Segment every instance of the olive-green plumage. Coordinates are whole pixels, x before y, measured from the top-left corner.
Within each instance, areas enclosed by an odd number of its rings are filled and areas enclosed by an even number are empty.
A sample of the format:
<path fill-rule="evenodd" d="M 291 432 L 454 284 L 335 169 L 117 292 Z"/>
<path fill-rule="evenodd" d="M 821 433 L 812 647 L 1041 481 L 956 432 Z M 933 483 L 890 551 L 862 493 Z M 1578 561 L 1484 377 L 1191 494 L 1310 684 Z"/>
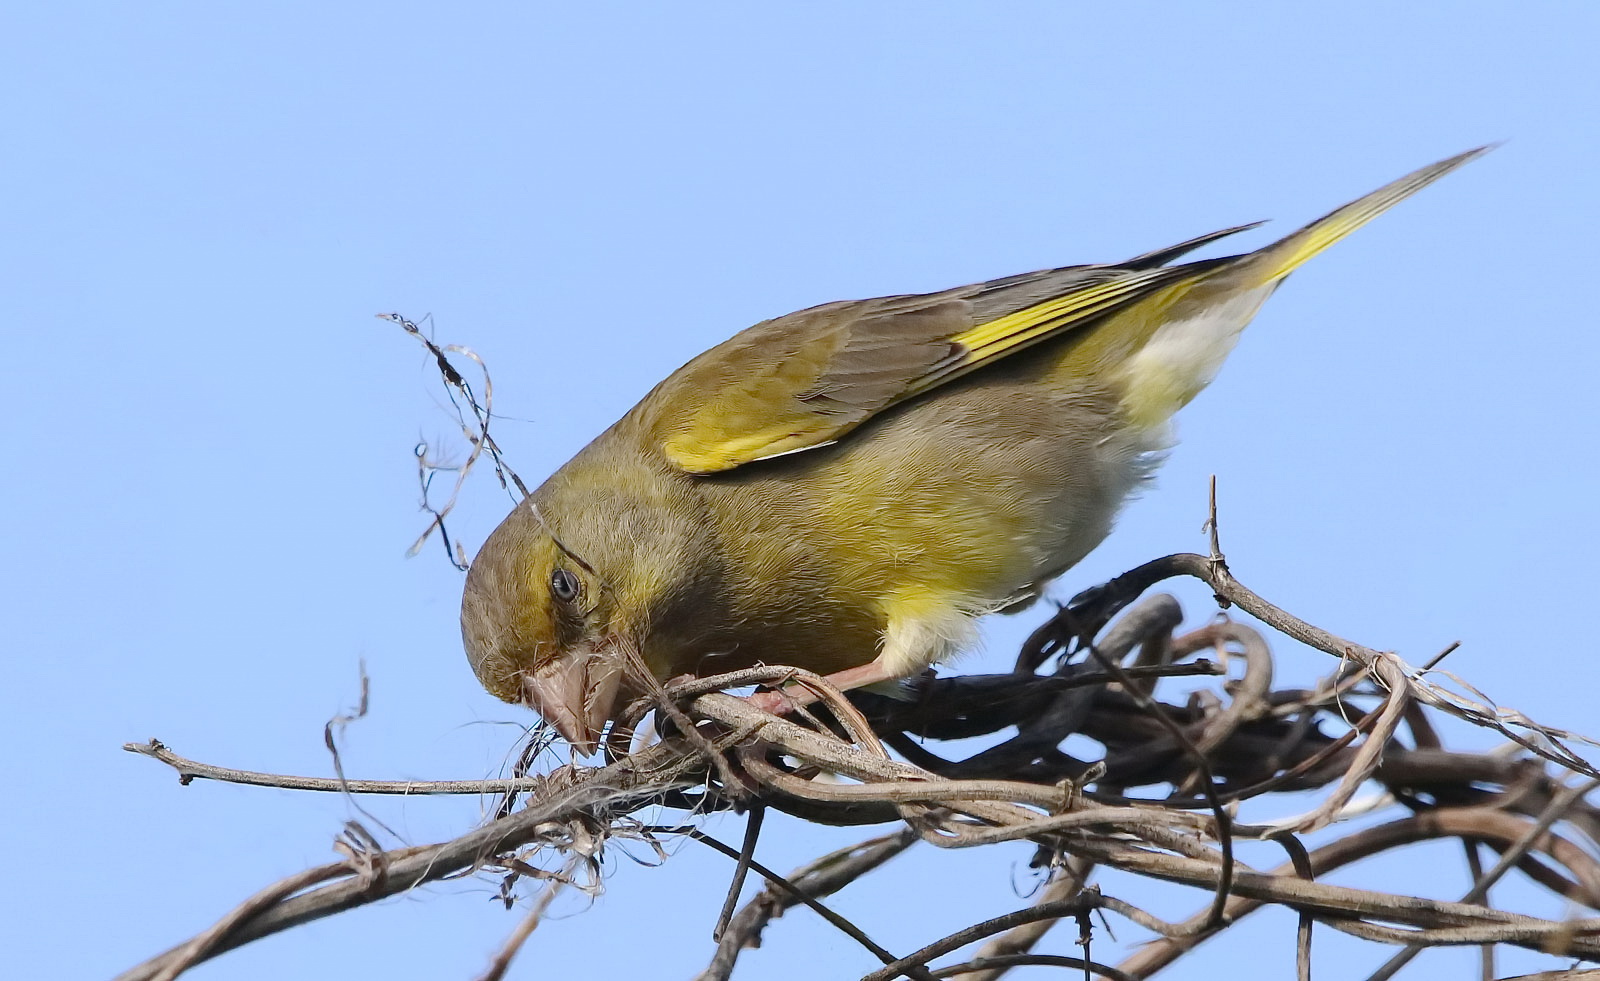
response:
<path fill-rule="evenodd" d="M 1390 206 L 1481 153 L 1480 148 L 1419 170 L 1254 253 L 1168 266 L 1188 251 L 1252 226 L 1224 230 L 1122 263 L 1045 270 L 935 293 L 826 304 L 756 325 L 694 359 L 674 373 L 513 510 L 482 548 L 468 575 L 461 620 L 469 659 L 486 688 L 504 700 L 529 702 L 580 748 L 591 748 L 618 697 L 624 652 L 637 650 L 656 677 L 712 673 L 760 663 L 799 665 L 853 685 L 905 676 L 967 644 L 975 617 L 1023 602 L 1093 549 L 1169 441 L 1167 419 L 1207 384 L 1260 304 L 1291 271 Z"/>

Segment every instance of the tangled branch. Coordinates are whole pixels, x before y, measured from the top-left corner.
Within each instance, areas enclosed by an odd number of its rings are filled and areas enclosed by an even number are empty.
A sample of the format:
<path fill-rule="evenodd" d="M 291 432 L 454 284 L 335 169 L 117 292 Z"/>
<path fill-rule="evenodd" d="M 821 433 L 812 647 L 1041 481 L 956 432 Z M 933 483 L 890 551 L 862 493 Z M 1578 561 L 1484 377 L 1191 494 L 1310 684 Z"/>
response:
<path fill-rule="evenodd" d="M 998 977 L 1013 965 L 1049 963 L 1112 978 L 1147 977 L 1259 908 L 1279 904 L 1300 914 L 1300 975 L 1308 976 L 1313 923 L 1400 948 L 1390 974 L 1424 947 L 1503 944 L 1585 960 L 1600 960 L 1600 918 L 1554 920 L 1490 907 L 1487 888 L 1514 868 L 1572 904 L 1600 911 L 1600 810 L 1586 799 L 1600 779 L 1574 747 L 1592 742 L 1430 680 L 1439 673 L 1333 636 L 1280 610 L 1237 582 L 1219 557 L 1177 554 L 1147 564 L 1075 600 L 1032 634 L 1011 674 L 921 678 L 910 702 L 859 692 L 847 697 L 807 671 L 770 666 L 699 680 L 667 691 L 673 711 L 657 714 L 658 739 L 629 753 L 629 733 L 659 704 L 635 702 L 610 739 L 606 764 L 493 783 L 314 780 L 219 769 L 183 759 L 154 741 L 127 747 L 172 765 L 182 777 L 362 793 L 507 793 L 515 802 L 493 821 L 447 843 L 385 851 L 347 843 L 346 860 L 302 873 L 262 891 L 200 936 L 125 973 L 123 980 L 166 978 L 233 947 L 439 879 L 492 871 L 547 880 L 541 904 L 613 838 L 698 832 L 692 827 L 643 826 L 632 816 L 647 806 L 679 808 L 691 816 L 729 807 L 751 812 L 744 849 L 728 849 L 739 870 L 705 981 L 732 978 L 739 958 L 783 912 L 801 904 L 816 909 L 884 965 L 866 978 Z M 1031 841 L 1055 877 L 1036 902 L 901 955 L 884 948 L 821 901 L 918 842 L 941 848 L 979 847 L 1013 839 Z M 1467 894 L 1452 902 L 1326 883 L 1323 875 L 1364 857 L 1451 837 L 1497 855 Z M 1155 583 L 1180 574 L 1202 579 L 1221 600 L 1340 660 L 1334 672 L 1312 689 L 1274 688 L 1274 661 L 1264 637 L 1245 624 L 1224 619 L 1183 634 L 1178 602 L 1164 594 L 1133 601 Z M 759 815 L 767 807 L 830 826 L 898 823 L 899 830 L 821 858 L 786 878 L 752 860 Z M 1191 918 L 1172 923 L 1085 884 L 1097 866 L 1211 891 L 1211 900 Z M 1090 957 L 1091 912 L 1128 919 L 1159 937 L 1117 966 Z M 813 711 L 793 720 L 769 716 L 722 689 L 781 682 L 807 685 L 821 696 Z M 1445 749 L 1433 721 L 1449 715 L 1503 734 L 1521 752 L 1467 753 Z M 1282 792 L 1321 790 L 1320 803 L 1293 818 L 1246 824 L 1239 809 Z M 1228 847 L 1234 839 L 1271 839 L 1283 846 L 1289 860 L 1270 870 L 1247 866 Z M 1076 918 L 1082 956 L 1032 953 L 1050 923 Z M 1402 813 L 1307 850 L 1299 836 L 1333 828 L 1376 807 Z M 934 751 L 934 745 L 1012 729 L 1016 734 L 963 759 Z M 1176 703 L 1157 697 L 1177 677 L 1222 679 Z M 1061 748 L 1071 735 L 1088 736 L 1104 750 L 1097 759 L 1078 759 Z M 769 884 L 735 913 L 732 902 L 747 871 Z M 503 966 L 537 922 L 538 905 L 496 961 Z M 936 967 L 933 962 L 980 940 L 986 945 L 966 961 Z M 1371 783 L 1383 791 L 1374 803 L 1355 796 Z"/>

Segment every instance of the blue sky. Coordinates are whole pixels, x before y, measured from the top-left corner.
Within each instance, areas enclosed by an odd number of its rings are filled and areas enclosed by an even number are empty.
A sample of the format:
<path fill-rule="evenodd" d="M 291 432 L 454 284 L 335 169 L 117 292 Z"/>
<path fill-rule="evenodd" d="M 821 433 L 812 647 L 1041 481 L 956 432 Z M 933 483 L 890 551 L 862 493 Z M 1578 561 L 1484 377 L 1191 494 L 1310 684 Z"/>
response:
<path fill-rule="evenodd" d="M 1451 667 L 1537 719 L 1596 730 L 1591 654 L 1597 473 L 1591 273 L 1600 152 L 1593 50 L 1600 14 L 1590 3 L 886 4 L 779 5 L 13 4 L 1 21 L 7 183 L 0 240 L 13 408 L 6 414 L 9 649 L 1 692 L 12 875 L 27 903 L 0 924 L 15 977 L 105 977 L 195 932 L 263 883 L 323 860 L 350 807 L 338 798 L 176 781 L 118 746 L 157 735 L 185 755 L 246 768 L 327 774 L 321 724 L 354 701 L 361 660 L 373 678 L 373 713 L 347 732 L 346 767 L 365 777 L 473 777 L 496 772 L 524 716 L 482 693 L 461 655 L 455 615 L 462 578 L 433 551 L 402 555 L 419 530 L 412 445 L 451 436 L 418 346 L 373 313 L 433 314 L 438 338 L 477 349 L 495 371 L 502 445 L 530 481 L 550 472 L 679 363 L 754 321 L 828 299 L 934 289 L 1048 265 L 1118 259 L 1219 227 L 1271 217 L 1257 244 L 1417 166 L 1491 139 L 1510 141 L 1313 262 L 1272 298 L 1215 385 L 1181 416 L 1182 447 L 1108 542 L 1062 582 L 1063 596 L 1160 553 L 1201 548 L 1207 474 L 1220 478 L 1224 546 L 1240 578 L 1307 619 L 1418 662 L 1458 639 Z M 564 901 L 532 940 L 512 976 L 689 977 L 704 964 L 727 870 L 723 858 L 685 847 L 660 869 L 617 859 L 605 893 L 591 904 Z M 517 919 L 493 904 L 491 883 L 447 884 L 230 953 L 194 978 L 473 977 Z M 1024 903 L 1026 848 L 1003 854 L 911 854 L 836 904 L 897 951 Z M 806 913 L 792 913 L 748 957 L 750 978 L 859 977 L 872 961 Z M 1272 979 L 1293 971 L 1293 921 L 1278 916 L 1210 946 L 1190 968 Z M 477 800 L 371 803 L 409 843 L 452 836 L 479 818 Z M 1368 866 L 1364 882 L 1466 888 L 1453 851 Z M 787 869 L 848 838 L 777 822 L 760 858 Z M 509 505 L 487 478 L 467 493 L 452 530 L 474 549 Z M 1385 954 L 1319 930 L 1318 968 L 1349 977 Z M 973 668 L 1001 662 L 1037 613 L 995 625 Z M 1289 676 L 1311 678 L 1331 665 L 1277 640 Z M 1159 913 L 1188 913 L 1206 897 L 1174 888 L 1150 900 Z M 1436 969 L 1464 969 L 1466 953 L 1426 954 Z M 1204 590 L 1186 589 L 1191 621 L 1209 615 Z M 740 824 L 722 817 L 708 827 L 733 840 Z"/>

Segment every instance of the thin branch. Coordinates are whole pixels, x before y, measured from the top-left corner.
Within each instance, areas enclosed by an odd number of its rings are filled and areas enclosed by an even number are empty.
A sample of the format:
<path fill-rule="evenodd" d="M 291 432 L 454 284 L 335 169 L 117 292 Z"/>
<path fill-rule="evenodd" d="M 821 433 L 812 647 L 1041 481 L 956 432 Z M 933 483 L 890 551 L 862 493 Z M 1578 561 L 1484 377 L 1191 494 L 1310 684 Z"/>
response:
<path fill-rule="evenodd" d="M 1086 892 L 1069 899 L 1040 904 L 987 920 L 955 932 L 915 952 L 863 977 L 862 981 L 889 981 L 904 976 L 911 976 L 911 969 L 968 944 L 1026 923 L 1069 916 L 1100 908 L 1103 904 L 1098 894 Z"/>
<path fill-rule="evenodd" d="M 806 905 L 834 926 L 886 963 L 896 962 L 895 956 L 876 943 L 852 922 L 818 901 L 814 897 L 786 878 L 751 859 L 748 866 L 768 880 L 771 885 L 783 890 L 797 903 Z M 695 828 L 681 829 L 692 838 L 737 861 L 741 853 Z M 924 970 L 910 975 L 928 981 L 933 981 Z"/>
<path fill-rule="evenodd" d="M 720 942 L 727 926 L 733 915 L 744 886 L 759 836 L 766 809 L 759 803 L 755 803 L 748 812 L 744 841 L 739 853 L 734 872 L 721 910 L 712 934 L 713 942 Z"/>
<path fill-rule="evenodd" d="M 547 783 L 546 777 L 502 778 L 431 781 L 405 780 L 400 781 L 310 777 L 235 769 L 198 762 L 175 754 L 159 740 L 153 738 L 145 743 L 125 743 L 122 748 L 126 751 L 152 758 L 171 767 L 178 772 L 180 784 L 187 785 L 195 779 L 295 790 L 341 793 L 412 796 L 427 795 L 478 795 L 535 791 Z"/>
<path fill-rule="evenodd" d="M 1137 595 L 1158 582 L 1181 575 L 1207 582 L 1219 598 L 1230 602 L 1285 635 L 1338 658 L 1351 657 L 1365 665 L 1399 659 L 1345 639 L 1313 625 L 1268 602 L 1236 580 L 1226 567 L 1194 553 L 1179 553 L 1151 561 L 1107 583 L 1102 590 L 1113 596 Z M 1474 689 L 1475 701 L 1425 682 L 1418 671 L 1406 678 L 1413 695 L 1437 709 L 1482 727 L 1493 729 L 1527 749 L 1562 766 L 1591 777 L 1600 777 L 1600 770 L 1564 745 L 1566 740 L 1597 746 L 1596 741 L 1569 731 L 1536 723 L 1518 711 L 1496 707 Z M 1460 679 L 1442 672 L 1467 688 Z"/>
<path fill-rule="evenodd" d="M 1031 953 L 1033 948 L 1059 920 L 1051 918 L 1043 918 L 1019 925 L 986 941 L 962 972 L 975 975 L 963 981 L 997 981 L 1011 966 L 1022 966 L 1007 959 Z M 1074 857 L 1066 860 L 1040 893 L 1035 905 L 1060 902 L 1074 898 L 1084 887 L 1093 865 Z M 934 971 L 936 976 L 945 977 L 953 973 L 951 968 L 941 968 Z"/>
<path fill-rule="evenodd" d="M 1311 981 L 1311 952 L 1314 918 L 1309 912 L 1303 910 L 1299 913 L 1297 929 L 1296 960 L 1297 981 Z M 1282 846 L 1289 855 L 1291 864 L 1296 875 L 1305 880 L 1314 880 L 1315 874 L 1311 859 L 1305 847 L 1291 832 L 1281 831 L 1271 836 L 1273 840 Z"/>
<path fill-rule="evenodd" d="M 479 977 L 478 981 L 501 981 L 515 956 L 541 921 L 545 912 L 560 890 L 576 872 L 579 862 L 575 857 L 568 862 L 565 872 L 548 880 L 526 915 L 493 958 L 488 968 Z"/>
<path fill-rule="evenodd" d="M 1462 844 L 1465 858 L 1470 873 L 1475 883 L 1483 881 L 1484 871 L 1479 853 L 1479 843 L 1471 839 L 1463 839 Z M 1485 944 L 1480 949 L 1480 981 L 1494 981 L 1495 969 L 1495 947 L 1491 944 Z M 1490 902 L 1487 890 L 1482 897 L 1486 905 Z"/>
<path fill-rule="evenodd" d="M 1150 712 L 1163 728 L 1167 730 L 1194 762 L 1200 781 L 1200 790 L 1211 808 L 1216 825 L 1215 836 L 1221 851 L 1221 864 L 1211 915 L 1212 924 L 1220 923 L 1234 875 L 1234 859 L 1232 845 L 1232 820 L 1217 795 L 1212 767 L 1203 750 L 1192 741 L 1155 700 L 1146 695 L 1132 683 L 1118 663 L 1097 653 L 1091 645 L 1090 652 L 1107 672 L 1113 675 L 1144 709 Z"/>
<path fill-rule="evenodd" d="M 350 874 L 351 866 L 345 863 L 335 863 L 303 871 L 271 885 L 250 897 L 212 926 L 165 956 L 162 964 L 148 975 L 152 981 L 171 981 L 193 966 L 215 955 L 224 939 L 242 924 L 280 902 L 286 897 L 321 882 Z"/>
<path fill-rule="evenodd" d="M 192 963 L 196 963 L 256 939 L 404 892 L 421 884 L 461 874 L 546 836 L 556 843 L 565 835 L 557 825 L 578 815 L 602 816 L 628 813 L 655 800 L 671 789 L 694 784 L 697 759 L 675 745 L 664 745 L 637 755 L 627 765 L 588 770 L 561 790 L 516 812 L 445 843 L 387 851 L 379 857 L 385 874 L 374 879 L 351 875 L 349 865 L 325 866 L 313 873 L 337 868 L 345 877 L 305 892 L 304 872 L 265 889 L 218 923 L 216 937 Z M 145 981 L 160 977 L 170 964 L 185 958 L 185 944 L 120 974 L 117 981 Z"/>
<path fill-rule="evenodd" d="M 711 963 L 695 981 L 728 981 L 741 950 L 758 946 L 763 931 L 770 922 L 797 905 L 805 904 L 822 913 L 818 898 L 830 895 L 893 858 L 919 839 L 913 828 L 902 827 L 897 832 L 834 851 L 796 870 L 787 877 L 771 877 L 769 886 L 744 906 L 730 921 L 720 940 Z M 703 838 L 698 839 L 710 844 L 715 839 Z"/>
<path fill-rule="evenodd" d="M 416 452 L 423 495 L 421 508 L 431 516 L 430 523 L 407 551 L 408 556 L 417 554 L 435 529 L 439 530 L 449 559 L 461 572 L 467 569 L 466 557 L 458 542 L 453 545 L 445 529 L 445 519 L 453 509 L 466 480 L 482 454 L 488 451 L 502 489 L 514 486 L 523 498 L 528 497 L 528 490 L 518 475 L 504 461 L 502 451 L 490 433 L 490 423 L 493 418 L 493 384 L 483 359 L 469 348 L 459 345 L 439 345 L 426 335 L 418 324 L 398 313 L 384 313 L 375 316 L 399 326 L 423 344 L 433 361 L 454 411 L 456 422 L 472 449 L 466 461 L 456 467 L 448 468 L 428 463 L 426 443 L 418 444 Z M 446 503 L 435 508 L 428 499 L 431 471 L 436 469 L 453 469 L 457 475 Z M 482 374 L 484 389 L 481 403 L 466 379 L 449 360 L 453 353 L 473 361 Z"/>
<path fill-rule="evenodd" d="M 1519 862 L 1566 812 L 1587 793 L 1600 786 L 1600 780 L 1591 780 L 1562 789 L 1526 831 L 1505 849 L 1496 863 L 1486 872 L 1475 876 L 1474 884 L 1462 898 L 1465 903 L 1482 901 L 1494 883 Z M 1412 944 L 1392 957 L 1369 977 L 1369 981 L 1387 981 L 1424 949 L 1420 944 Z M 1467 838 L 1470 848 L 1473 843 Z"/>
<path fill-rule="evenodd" d="M 1469 837 L 1510 842 L 1516 837 L 1504 823 L 1523 824 L 1511 816 L 1476 808 L 1428 812 L 1357 832 L 1312 851 L 1309 856 L 1313 875 L 1319 876 L 1375 854 L 1442 837 Z M 1341 912 L 1326 907 L 1321 912 L 1376 916 L 1397 921 L 1407 921 L 1420 925 L 1494 917 L 1498 922 L 1514 914 L 1409 897 L 1387 897 L 1382 904 L 1387 907 L 1380 913 L 1375 906 L 1363 904 Z M 1219 930 L 1208 930 L 1154 940 L 1117 966 L 1121 969 L 1140 978 L 1152 975 Z M 1224 919 L 1230 926 L 1273 901 L 1270 897 L 1235 896 L 1229 903 Z M 1449 912 L 1436 917 L 1413 915 L 1402 917 L 1396 905 L 1442 907 Z M 1204 925 L 1209 913 L 1206 909 L 1180 924 L 1186 927 Z M 1292 862 L 1269 871 L 1268 876 L 1285 876 L 1295 874 Z M 1308 904 L 1298 904 L 1282 896 L 1283 904 L 1316 911 Z M 1554 932 L 1563 924 L 1542 920 Z"/>
<path fill-rule="evenodd" d="M 1557 921 L 1485 906 L 1485 891 L 1514 865 L 1549 892 L 1600 910 L 1600 809 L 1584 798 L 1600 781 L 1568 785 L 1522 753 L 1451 753 L 1428 713 L 1444 713 L 1505 733 L 1517 745 L 1583 773 L 1568 745 L 1587 740 L 1531 722 L 1460 682 L 1472 699 L 1439 688 L 1397 658 L 1315 631 L 1236 585 L 1216 546 L 1214 556 L 1171 556 L 1112 581 L 1084 608 L 1077 600 L 1029 638 L 1014 674 L 921 679 L 912 703 L 841 691 L 813 673 L 767 666 L 653 689 L 619 718 L 604 768 L 566 766 L 533 778 L 444 782 L 317 779 L 227 769 L 182 758 L 157 742 L 126 747 L 175 768 L 182 783 L 201 778 L 298 789 L 360 793 L 519 793 L 523 804 L 451 842 L 385 852 L 354 824 L 338 845 L 347 860 L 289 878 L 252 897 L 195 939 L 123 975 L 128 980 L 167 977 L 242 943 L 444 878 L 500 869 L 504 895 L 519 876 L 547 881 L 546 889 L 490 968 L 502 971 L 539 921 L 555 885 L 571 880 L 551 859 L 595 864 L 607 840 L 634 838 L 662 852 L 655 829 L 631 815 L 659 805 L 701 813 L 741 801 L 839 825 L 901 820 L 900 832 L 824 858 L 786 879 L 753 861 L 758 816 L 736 850 L 690 828 L 687 833 L 736 860 L 730 912 L 746 865 L 770 883 L 726 921 L 705 981 L 724 981 L 775 916 L 807 904 L 889 966 L 872 976 L 933 978 L 928 962 L 973 941 L 988 940 L 971 961 L 939 971 L 991 979 L 1021 963 L 1095 969 L 1087 946 L 1078 958 L 1031 951 L 1051 922 L 1103 907 L 1160 936 L 1117 969 L 1143 978 L 1265 904 L 1298 913 L 1297 973 L 1308 977 L 1312 920 L 1375 941 L 1402 945 L 1501 944 L 1600 959 L 1600 919 Z M 984 921 L 899 959 L 818 900 L 919 840 L 961 849 L 1023 838 L 1039 845 L 1041 862 L 1076 870 L 1029 908 Z M 1174 636 L 1182 615 L 1170 596 L 1140 602 L 1097 641 L 1083 631 L 1130 602 L 1121 591 L 1173 575 L 1194 575 L 1251 614 L 1321 644 L 1348 664 L 1312 690 L 1272 690 L 1272 656 L 1259 634 L 1239 623 L 1218 622 Z M 1329 884 L 1316 876 L 1365 856 L 1441 838 L 1484 842 L 1500 854 L 1460 903 Z M 1081 887 L 1093 865 L 1206 890 L 1213 894 L 1203 913 L 1177 924 Z M 1323 795 L 1307 816 L 1272 825 L 1237 824 L 1225 803 L 1314 788 Z M 1285 827 L 1327 827 L 1358 810 L 1398 801 L 1417 812 L 1399 821 L 1353 830 L 1307 855 Z M 789 685 L 792 701 L 817 703 L 817 711 L 780 719 L 718 689 L 747 684 Z M 1176 663 L 1213 649 L 1226 661 L 1244 660 L 1244 676 L 1164 700 L 1158 692 L 1171 676 L 1216 673 L 1212 662 Z M 1289 864 L 1266 872 L 1232 856 L 1233 836 L 1275 836 L 1291 854 Z M 943 759 L 925 741 L 995 734 L 992 746 L 964 760 Z M 628 753 L 622 738 L 653 708 L 666 739 Z M 1062 747 L 1074 735 L 1101 743 L 1104 753 L 1075 760 Z M 1166 797 L 1129 796 L 1139 787 L 1171 787 Z M 907 761 L 890 758 L 885 742 L 902 751 Z M 1381 792 L 1354 797 L 1372 781 Z M 1402 723 L 1416 745 L 1401 744 Z"/>
<path fill-rule="evenodd" d="M 1102 976 L 1110 981 L 1138 981 L 1135 977 L 1110 966 L 1073 956 L 1019 953 L 978 956 L 969 961 L 935 969 L 934 974 L 936 978 L 961 978 L 966 981 L 965 976 L 970 974 L 998 977 L 997 973 L 1021 966 L 1044 966 L 1083 970 L 1086 976 L 1091 973 Z"/>

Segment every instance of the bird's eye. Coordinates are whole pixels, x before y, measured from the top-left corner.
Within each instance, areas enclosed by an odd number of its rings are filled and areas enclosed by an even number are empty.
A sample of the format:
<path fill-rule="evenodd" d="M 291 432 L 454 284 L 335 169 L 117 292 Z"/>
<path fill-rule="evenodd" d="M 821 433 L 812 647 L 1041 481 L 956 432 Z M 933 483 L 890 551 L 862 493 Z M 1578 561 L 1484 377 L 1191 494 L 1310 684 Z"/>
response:
<path fill-rule="evenodd" d="M 570 602 L 576 599 L 579 591 L 579 581 L 575 575 L 566 569 L 558 568 L 551 573 L 550 588 L 553 596 L 563 602 Z"/>

